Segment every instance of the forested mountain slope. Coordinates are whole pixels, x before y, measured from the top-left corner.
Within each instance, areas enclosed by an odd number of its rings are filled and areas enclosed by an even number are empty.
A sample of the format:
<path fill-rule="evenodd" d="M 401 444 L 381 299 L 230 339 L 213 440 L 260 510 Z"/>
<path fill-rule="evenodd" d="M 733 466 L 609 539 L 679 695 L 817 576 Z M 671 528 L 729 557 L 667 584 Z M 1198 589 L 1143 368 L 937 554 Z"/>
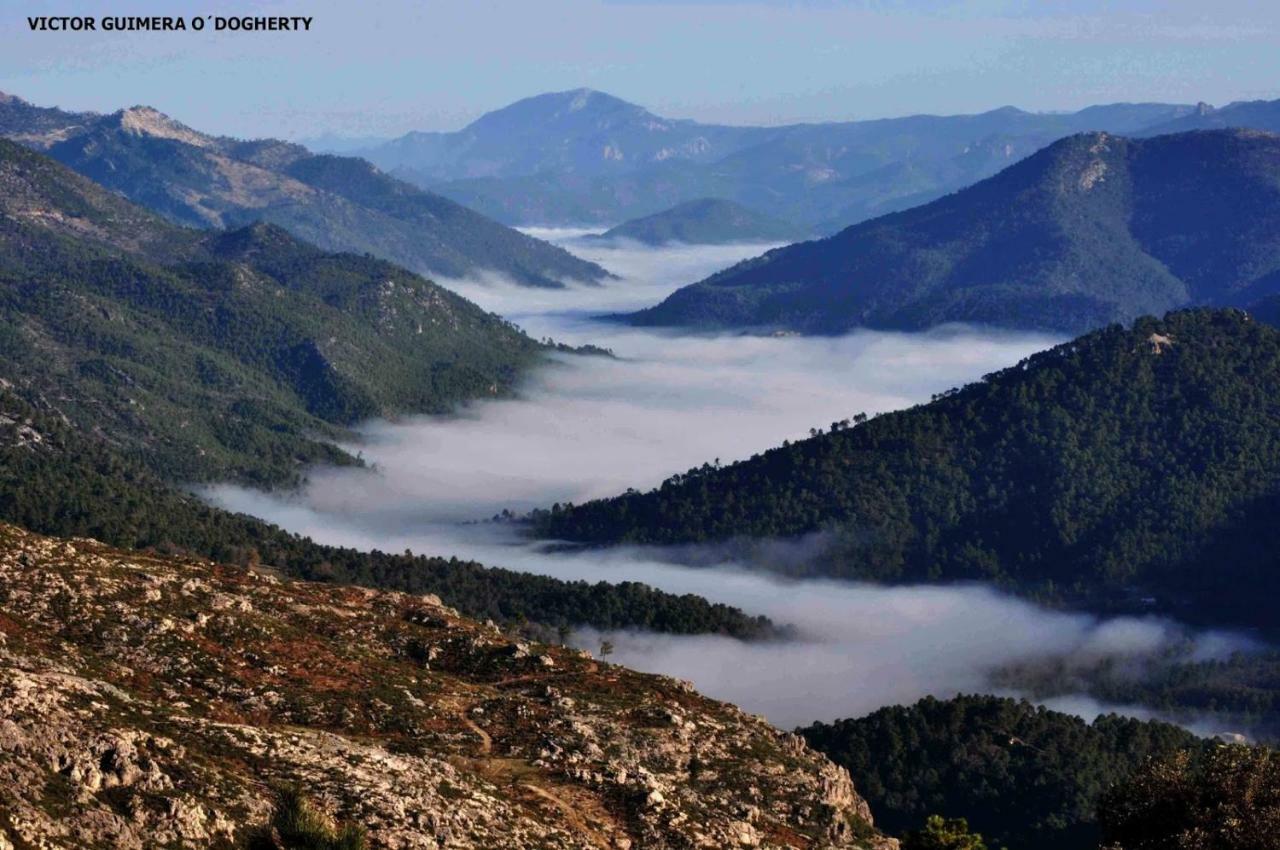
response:
<path fill-rule="evenodd" d="M 625 318 L 635 324 L 719 328 L 785 329 L 809 333 L 839 333 L 858 327 L 918 330 L 950 321 L 1074 333 L 1190 305 L 1243 306 L 1280 290 L 1280 137 L 1258 131 L 1224 130 L 1135 139 L 1092 133 L 1064 139 L 988 179 L 935 202 L 857 225 L 829 238 L 780 248 L 680 289 L 658 305 Z"/>
<path fill-rule="evenodd" d="M 35 107 L 13 96 L 0 96 L 0 134 L 45 152 L 84 175 L 179 224 L 197 227 L 232 228 L 258 221 L 273 223 L 327 250 L 370 253 L 419 273 L 458 277 L 494 271 L 524 285 L 557 287 L 567 280 L 594 282 L 608 276 L 606 271 L 555 246 L 517 232 L 445 198 L 382 174 L 363 159 L 314 155 L 301 146 L 271 139 L 244 141 L 202 134 L 148 107 L 134 107 L 103 116 Z"/>
<path fill-rule="evenodd" d="M 1148 760 L 1207 748 L 1211 744 L 1174 725 L 1111 715 L 1100 716 L 1091 723 L 1076 717 L 1011 699 L 989 696 L 958 696 L 947 701 L 928 697 L 913 705 L 887 707 L 861 718 L 813 724 L 799 731 L 811 745 L 849 770 L 883 827 L 894 835 L 922 827 L 927 816 L 962 817 L 993 846 L 1014 850 L 1078 850 L 1099 846 L 1098 805 L 1104 792 L 1133 775 Z"/>
<path fill-rule="evenodd" d="M 234 478 L 262 481 L 289 480 L 304 462 L 341 460 L 325 440 L 361 418 L 407 412 L 441 412 L 464 399 L 502 394 L 544 348 L 501 319 L 421 277 L 367 256 L 325 253 L 270 225 L 255 225 L 226 233 L 175 227 L 37 153 L 0 139 L 0 376 L 28 392 L 56 399 L 59 408 L 82 428 L 93 429 L 126 450 L 144 452 L 154 468 L 172 480 Z"/>
<path fill-rule="evenodd" d="M 794 537 L 825 530 L 825 554 L 814 562 L 776 565 L 781 569 L 885 581 L 987 580 L 1047 598 L 1069 598 L 1104 607 L 1138 605 L 1191 619 L 1275 629 L 1278 624 L 1268 600 L 1280 589 L 1275 512 L 1280 503 L 1280 332 L 1237 310 L 1194 310 L 1099 330 L 911 409 L 880 415 L 864 423 L 837 422 L 831 431 L 722 468 L 707 466 L 674 476 L 653 491 L 553 509 L 536 515 L 534 529 L 542 536 L 594 543 L 680 543 L 748 537 Z"/>
<path fill-rule="evenodd" d="M 519 371 L 546 351 L 512 326 L 438 286 L 379 259 L 321 251 L 268 224 L 228 231 L 200 231 L 174 226 L 35 152 L 0 139 L 0 480 L 0 519 L 44 533 L 93 536 L 118 546 L 172 548 L 239 563 L 262 563 L 298 577 L 439 593 L 472 615 L 510 621 L 721 632 L 749 638 L 766 634 L 771 624 L 693 596 L 675 597 L 639 584 L 569 583 L 440 558 L 358 552 L 314 544 L 257 520 L 216 510 L 171 487 L 177 481 L 239 479 L 261 484 L 293 482 L 309 463 L 355 461 L 329 441 L 357 418 L 401 411 L 444 411 L 462 399 L 508 392 Z"/>

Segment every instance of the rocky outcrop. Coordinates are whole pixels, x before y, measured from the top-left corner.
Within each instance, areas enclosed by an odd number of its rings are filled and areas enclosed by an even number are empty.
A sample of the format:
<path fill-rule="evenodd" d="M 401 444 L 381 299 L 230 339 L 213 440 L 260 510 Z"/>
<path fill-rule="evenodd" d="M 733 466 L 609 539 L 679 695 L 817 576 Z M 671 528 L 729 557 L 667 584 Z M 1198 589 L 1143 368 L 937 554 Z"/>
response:
<path fill-rule="evenodd" d="M 0 847 L 233 847 L 270 816 L 271 783 L 298 785 L 331 815 L 367 828 L 372 846 L 395 848 L 842 848 L 895 846 L 872 829 L 869 811 L 844 771 L 767 722 L 696 694 L 687 683 L 604 664 L 569 649 L 513 641 L 494 627 L 463 619 L 435 598 L 280 580 L 269 575 L 207 563 L 117 551 L 88 540 L 58 541 L 0 525 Z"/>

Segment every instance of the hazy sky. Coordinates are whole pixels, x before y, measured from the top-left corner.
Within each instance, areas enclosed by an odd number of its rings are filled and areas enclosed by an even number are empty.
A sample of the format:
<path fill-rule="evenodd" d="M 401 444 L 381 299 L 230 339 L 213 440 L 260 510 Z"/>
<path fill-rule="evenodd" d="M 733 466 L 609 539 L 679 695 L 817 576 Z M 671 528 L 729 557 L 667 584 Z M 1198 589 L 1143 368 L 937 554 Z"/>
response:
<path fill-rule="evenodd" d="M 138 102 L 153 105 L 202 129 L 239 135 L 311 136 L 323 133 L 390 135 L 413 129 L 453 129 L 482 113 L 529 94 L 587 86 L 612 93 L 670 116 L 747 123 L 891 116 L 917 112 L 969 112 L 1010 104 L 1030 109 L 1064 109 L 1113 100 L 1213 101 L 1280 97 L 1280 4 L 1218 0 L 1019 2 L 1014 0 L 847 2 L 535 0 L 309 0 L 305 2 L 238 2 L 173 0 L 41 3 L 0 0 L 0 89 L 39 103 L 107 111 Z M 315 17 L 311 33 L 31 33 L 25 17 L 40 8 L 62 14 L 301 14 Z"/>

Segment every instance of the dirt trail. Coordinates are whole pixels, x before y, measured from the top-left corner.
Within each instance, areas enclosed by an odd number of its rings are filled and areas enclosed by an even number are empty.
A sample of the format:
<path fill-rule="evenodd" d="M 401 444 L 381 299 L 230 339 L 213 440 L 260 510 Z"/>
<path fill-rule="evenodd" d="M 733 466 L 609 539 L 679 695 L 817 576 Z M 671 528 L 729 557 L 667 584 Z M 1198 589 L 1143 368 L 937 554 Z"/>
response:
<path fill-rule="evenodd" d="M 585 836 L 596 846 L 602 848 L 611 848 L 615 846 L 610 838 L 589 824 L 577 807 L 568 801 L 544 787 L 528 783 L 521 783 L 519 787 L 529 791 L 541 799 L 551 803 L 559 809 L 567 822 L 577 834 Z"/>
<path fill-rule="evenodd" d="M 490 755 L 492 751 L 492 738 L 487 732 L 469 717 L 465 716 L 463 718 L 464 726 L 481 738 L 481 755 L 486 756 Z"/>
<path fill-rule="evenodd" d="M 596 673 L 599 669 L 598 664 L 592 662 L 584 670 L 566 670 L 547 673 L 543 672 L 519 675 L 502 679 L 492 683 L 492 687 L 499 688 L 515 684 L 533 681 L 540 681 Z"/>

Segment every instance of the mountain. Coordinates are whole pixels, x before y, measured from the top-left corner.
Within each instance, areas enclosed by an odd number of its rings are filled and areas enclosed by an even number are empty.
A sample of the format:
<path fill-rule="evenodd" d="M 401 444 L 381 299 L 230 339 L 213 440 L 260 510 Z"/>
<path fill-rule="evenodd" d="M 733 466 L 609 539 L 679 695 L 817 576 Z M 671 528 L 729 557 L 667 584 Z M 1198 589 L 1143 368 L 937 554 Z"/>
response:
<path fill-rule="evenodd" d="M 330 443 L 359 419 L 398 413 L 447 411 L 461 400 L 509 393 L 517 377 L 547 350 L 504 320 L 423 278 L 371 256 L 325 253 L 272 225 L 258 224 L 227 232 L 179 228 L 34 151 L 0 139 L 0 376 L 31 393 L 48 396 L 77 425 L 106 434 L 123 450 L 142 453 L 167 479 L 184 481 L 235 478 L 262 483 L 294 479 L 304 463 L 352 461 Z"/>
<path fill-rule="evenodd" d="M 1158 612 L 1191 621 L 1276 630 L 1280 625 L 1266 599 L 1280 589 L 1274 517 L 1280 494 L 1280 332 L 1236 310 L 1195 310 L 1103 329 L 1032 356 L 1021 363 L 912 409 L 833 423 L 832 430 L 725 467 L 707 465 L 670 478 L 656 489 L 539 513 L 532 529 L 541 536 L 590 543 L 674 544 L 739 538 L 804 538 L 820 554 L 787 565 L 792 572 L 895 582 L 985 581 L 1044 600 L 1110 610 Z"/>
<path fill-rule="evenodd" d="M 965 322 L 1070 333 L 1188 305 L 1246 305 L 1280 290 L 1280 137 L 1258 131 L 1228 130 L 1134 139 L 1092 133 L 1064 139 L 988 179 L 935 202 L 853 226 L 830 238 L 780 248 L 678 290 L 659 305 L 627 317 L 634 324 L 729 328 L 779 328 L 809 333 L 840 333 L 856 327 L 916 330 L 947 322 Z"/>
<path fill-rule="evenodd" d="M 643 108 L 599 91 L 579 89 L 530 97 L 486 114 L 456 133 L 414 132 L 360 152 L 380 167 L 411 174 L 419 181 L 469 178 L 510 177 L 550 172 L 596 175 L 630 171 L 642 165 L 672 160 L 710 162 L 777 132 L 771 129 L 705 125 L 691 121 L 660 118 Z"/>
<path fill-rule="evenodd" d="M 975 115 L 931 116 L 765 127 L 734 127 L 668 119 L 604 93 L 584 89 L 531 97 L 486 115 L 456 133 L 416 133 L 360 152 L 381 168 L 510 224 L 605 224 L 655 214 L 681 203 L 707 197 L 731 200 L 814 232 L 830 233 L 867 218 L 917 205 L 982 179 L 1062 137 L 1088 130 L 1132 134 L 1190 113 L 1195 107 L 1163 104 L 1115 104 L 1091 107 L 1075 113 L 1029 113 L 1010 106 Z"/>
<path fill-rule="evenodd" d="M 457 278 L 484 272 L 497 272 L 527 286 L 560 287 L 566 279 L 596 283 L 609 273 L 557 247 L 514 231 L 451 201 L 383 174 L 362 159 L 314 155 L 299 145 L 273 140 L 242 141 L 202 134 L 148 107 L 135 107 L 104 116 L 69 113 L 32 106 L 10 95 L 0 100 L 0 134 L 44 152 L 78 172 L 179 224 L 196 227 L 236 227 L 258 221 L 276 224 L 326 250 L 373 254 L 419 273 Z"/>
<path fill-rule="evenodd" d="M 597 662 L 587 653 L 513 639 L 458 614 L 435 598 L 280 580 L 272 572 L 110 548 L 90 540 L 52 540 L 0 524 L 0 772 L 0 845 L 11 847 L 74 845 L 87 848 L 162 846 L 557 848 L 743 846 L 845 850 L 896 847 L 873 829 L 869 810 L 842 769 L 764 720 L 699 695 L 686 683 Z"/>
<path fill-rule="evenodd" d="M 1202 130 L 1232 128 L 1247 128 L 1263 130 L 1270 132 L 1280 132 L 1280 100 L 1234 102 L 1217 109 L 1207 104 L 1201 104 L 1191 113 L 1172 120 L 1145 128 L 1139 135 L 1153 135 Z"/>
<path fill-rule="evenodd" d="M 733 202 L 714 198 L 706 198 L 680 204 L 660 213 L 626 222 L 610 229 L 595 238 L 604 240 L 627 239 L 654 246 L 669 243 L 698 244 L 716 244 L 791 241 L 802 234 L 797 228 Z"/>
<path fill-rule="evenodd" d="M 810 745 L 847 769 L 876 813 L 879 824 L 894 835 L 922 827 L 928 816 L 963 817 L 994 846 L 1013 850 L 1075 850 L 1099 846 L 1098 803 L 1107 789 L 1130 778 L 1149 759 L 1167 758 L 1181 752 L 1207 750 L 1208 744 L 1178 726 L 1105 714 L 1091 722 L 1017 700 L 986 696 L 959 696 L 945 701 L 928 697 L 911 706 L 889 706 L 862 718 L 815 724 L 798 731 Z"/>

